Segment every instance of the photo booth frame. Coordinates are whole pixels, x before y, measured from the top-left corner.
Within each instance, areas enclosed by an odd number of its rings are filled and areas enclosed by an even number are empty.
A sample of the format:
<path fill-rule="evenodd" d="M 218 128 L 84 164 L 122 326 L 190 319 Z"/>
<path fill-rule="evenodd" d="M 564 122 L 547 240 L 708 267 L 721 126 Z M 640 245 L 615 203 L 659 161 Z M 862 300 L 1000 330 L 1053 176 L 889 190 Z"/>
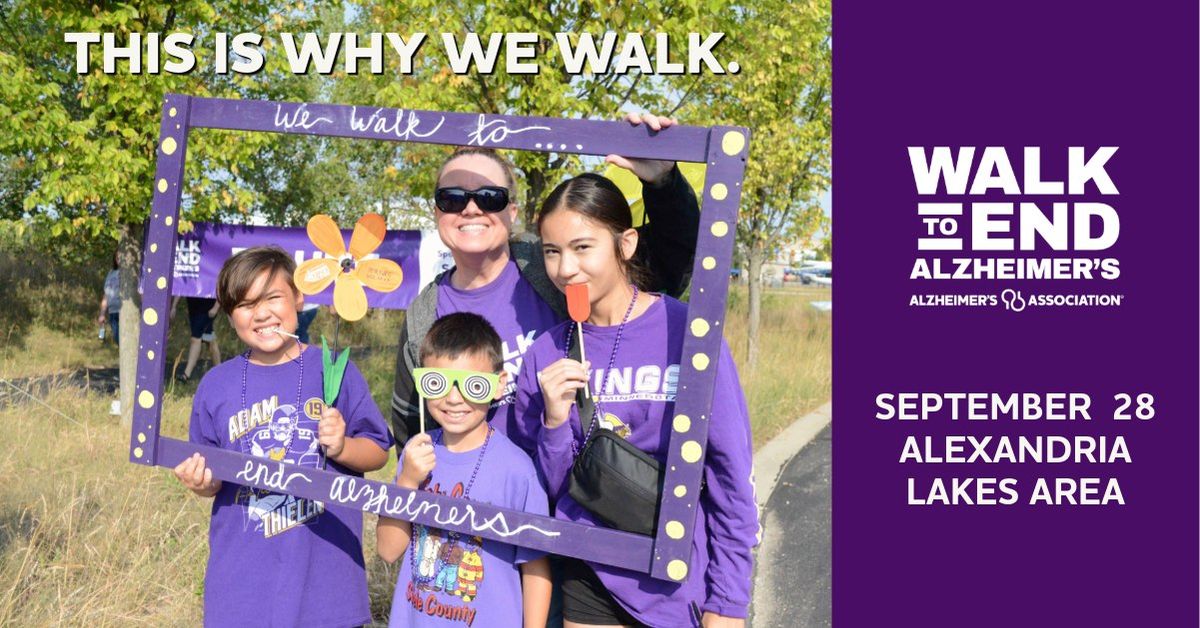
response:
<path fill-rule="evenodd" d="M 513 544 L 647 573 L 660 580 L 686 580 L 706 448 L 708 421 L 724 320 L 737 214 L 747 156 L 749 130 L 733 126 L 675 126 L 658 132 L 624 122 L 425 111 L 362 106 L 217 99 L 167 94 L 163 101 L 153 198 L 142 271 L 144 287 L 130 456 L 131 463 L 172 468 L 198 450 L 204 456 L 215 478 Z M 165 368 L 170 290 L 189 131 L 197 128 L 298 134 L 603 156 L 607 154 L 706 163 L 707 171 L 699 232 L 661 507 L 655 535 L 647 536 L 559 520 L 313 468 L 302 467 L 161 436 L 160 425 Z"/>

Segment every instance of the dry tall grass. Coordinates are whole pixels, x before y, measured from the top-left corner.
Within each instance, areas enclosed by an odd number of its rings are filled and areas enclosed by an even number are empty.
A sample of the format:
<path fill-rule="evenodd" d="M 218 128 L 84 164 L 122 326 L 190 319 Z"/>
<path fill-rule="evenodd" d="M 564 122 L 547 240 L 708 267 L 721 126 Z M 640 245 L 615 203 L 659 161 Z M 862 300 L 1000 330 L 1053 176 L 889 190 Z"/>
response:
<path fill-rule="evenodd" d="M 724 333 L 738 367 L 750 412 L 755 448 L 766 442 L 804 414 L 817 408 L 831 398 L 831 345 L 832 329 L 830 312 L 823 312 L 809 305 L 814 301 L 829 301 L 832 297 L 829 288 L 792 288 L 769 290 L 763 295 L 759 344 L 759 363 L 752 368 L 746 364 L 748 324 L 747 318 L 748 296 L 745 286 L 731 286 Z"/>
<path fill-rule="evenodd" d="M 107 414 L 107 399 L 72 389 L 53 390 L 45 402 L 80 423 L 73 423 L 34 403 L 17 405 L 0 410 L 0 422 L 7 441 L 0 454 L 0 556 L 0 625 L 195 626 L 201 623 L 204 567 L 208 556 L 207 538 L 210 501 L 191 496 L 166 469 L 137 466 L 127 462 L 129 431 Z M 374 556 L 374 516 L 368 516 L 364 540 L 374 616 L 386 621 L 396 573 Z M 186 432 L 190 399 L 168 397 L 164 400 L 163 431 L 177 436 Z M 391 477 L 393 467 L 371 475 L 377 479 Z"/>

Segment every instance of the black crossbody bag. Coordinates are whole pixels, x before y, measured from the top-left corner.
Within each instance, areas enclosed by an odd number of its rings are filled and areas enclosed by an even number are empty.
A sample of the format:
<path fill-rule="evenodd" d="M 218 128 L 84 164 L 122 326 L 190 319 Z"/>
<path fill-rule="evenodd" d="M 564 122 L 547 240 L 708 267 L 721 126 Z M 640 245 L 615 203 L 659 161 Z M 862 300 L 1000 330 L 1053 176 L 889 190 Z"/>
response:
<path fill-rule="evenodd" d="M 568 494 L 607 526 L 621 530 L 651 536 L 656 528 L 664 479 L 661 463 L 651 455 L 639 449 L 610 430 L 599 426 L 595 402 L 580 389 L 577 393 L 577 404 L 585 441 L 575 460 L 569 477 Z M 580 353 L 577 339 L 571 346 L 569 356 L 579 361 Z"/>

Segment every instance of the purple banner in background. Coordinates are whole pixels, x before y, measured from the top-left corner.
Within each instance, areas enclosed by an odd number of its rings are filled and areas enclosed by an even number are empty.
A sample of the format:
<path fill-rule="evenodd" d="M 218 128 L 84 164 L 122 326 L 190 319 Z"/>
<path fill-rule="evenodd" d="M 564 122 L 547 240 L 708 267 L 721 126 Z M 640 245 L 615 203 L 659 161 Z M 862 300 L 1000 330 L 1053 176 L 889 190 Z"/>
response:
<path fill-rule="evenodd" d="M 217 276 L 224 262 L 238 251 L 255 246 L 276 245 L 293 254 L 297 264 L 314 257 L 325 256 L 310 242 L 305 228 L 234 225 L 197 222 L 192 231 L 180 235 L 176 250 L 171 291 L 173 295 L 215 298 Z M 402 267 L 403 280 L 399 288 L 387 295 L 366 289 L 369 306 L 390 309 L 406 309 L 423 286 L 453 262 L 435 232 L 424 234 L 420 231 L 389 230 L 382 244 L 369 257 L 382 257 L 393 260 Z M 305 297 L 306 301 L 327 305 L 332 303 L 333 284 L 319 294 Z M 343 229 L 344 239 L 348 244 L 352 230 Z"/>

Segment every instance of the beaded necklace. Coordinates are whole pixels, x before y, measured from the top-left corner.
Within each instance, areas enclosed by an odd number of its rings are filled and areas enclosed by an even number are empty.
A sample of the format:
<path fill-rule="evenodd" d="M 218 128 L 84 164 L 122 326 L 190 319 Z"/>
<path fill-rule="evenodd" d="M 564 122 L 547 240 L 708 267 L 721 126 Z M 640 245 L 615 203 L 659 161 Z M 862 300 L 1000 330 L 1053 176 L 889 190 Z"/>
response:
<path fill-rule="evenodd" d="M 488 447 L 493 428 L 489 425 L 482 445 L 470 477 L 464 488 L 462 499 L 469 499 L 469 493 L 475 481 Z M 409 550 L 410 560 L 411 578 L 415 578 L 419 572 L 416 555 L 417 551 L 416 538 L 416 527 L 422 524 L 414 524 L 410 532 L 410 546 Z M 447 531 L 448 542 L 454 542 L 461 537 L 459 532 Z M 443 445 L 444 431 L 437 434 L 437 439 L 433 442 L 438 445 Z M 433 480 L 431 475 L 429 481 Z"/>
<path fill-rule="evenodd" d="M 304 373 L 303 346 L 298 342 L 299 355 L 293 361 L 298 362 L 299 376 L 297 380 L 296 401 L 293 407 L 297 413 L 301 411 L 302 390 Z M 247 375 L 251 351 L 247 350 L 243 355 L 243 363 L 241 385 L 241 409 L 246 410 Z M 271 454 L 270 459 L 278 461 L 286 457 L 296 433 L 300 429 L 298 425 L 293 425 L 283 446 L 276 454 Z M 246 450 L 245 442 L 246 438 L 239 439 L 239 450 L 244 454 L 250 455 Z"/>
<path fill-rule="evenodd" d="M 587 442 L 599 422 L 599 418 L 604 416 L 598 396 L 603 390 L 607 390 L 610 378 L 614 368 L 617 355 L 624 328 L 630 319 L 633 310 L 638 298 L 639 292 L 637 285 L 632 285 L 632 299 L 617 330 L 610 358 L 601 387 L 593 397 L 594 413 L 588 431 L 583 438 L 583 443 Z M 565 350 L 564 354 L 569 357 L 570 349 L 575 325 L 567 325 Z M 573 441 L 572 448 L 577 449 L 576 445 Z M 584 341 L 581 336 L 580 342 Z"/>

